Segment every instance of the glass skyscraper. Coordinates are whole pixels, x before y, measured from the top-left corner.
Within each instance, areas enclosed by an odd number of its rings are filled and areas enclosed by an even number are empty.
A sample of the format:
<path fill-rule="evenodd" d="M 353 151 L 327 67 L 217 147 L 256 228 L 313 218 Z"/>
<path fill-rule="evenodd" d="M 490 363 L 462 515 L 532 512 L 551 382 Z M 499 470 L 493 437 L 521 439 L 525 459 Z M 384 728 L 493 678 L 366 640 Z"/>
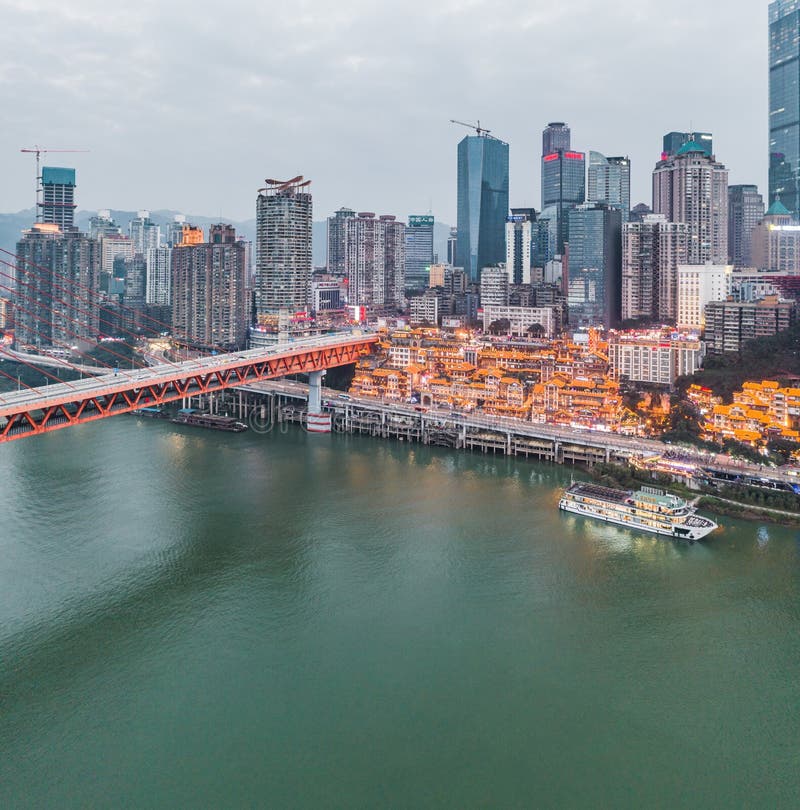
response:
<path fill-rule="evenodd" d="M 769 194 L 770 203 L 777 199 L 796 217 L 800 208 L 798 198 L 798 175 L 800 171 L 800 0 L 776 0 L 769 6 L 769 93 L 770 97 Z"/>
<path fill-rule="evenodd" d="M 417 290 L 423 290 L 428 287 L 430 271 L 429 269 L 434 259 L 434 217 L 430 215 L 411 215 L 408 220 L 408 224 L 405 231 L 405 287 L 406 291 Z"/>
<path fill-rule="evenodd" d="M 587 202 L 603 202 L 622 211 L 622 222 L 627 222 L 630 215 L 630 160 L 626 157 L 607 157 L 596 151 L 589 151 Z"/>
<path fill-rule="evenodd" d="M 456 261 L 457 265 L 464 268 L 471 282 L 478 283 L 482 268 L 506 261 L 505 226 L 509 208 L 509 144 L 487 135 L 466 136 L 458 145 L 457 185 L 458 193 Z"/>
<path fill-rule="evenodd" d="M 542 217 L 551 221 L 556 231 L 556 239 L 545 259 L 550 261 L 555 254 L 563 254 L 565 244 L 568 240 L 569 219 L 567 214 L 571 208 L 585 201 L 586 183 L 585 153 L 571 151 L 571 130 L 564 122 L 549 123 L 544 131 L 542 141 L 543 147 L 541 173 L 542 207 Z"/>
<path fill-rule="evenodd" d="M 621 211 L 602 203 L 587 203 L 569 210 L 570 245 L 568 271 L 568 293 L 569 319 L 572 326 L 598 326 L 613 327 L 618 325 L 621 317 L 622 224 Z"/>

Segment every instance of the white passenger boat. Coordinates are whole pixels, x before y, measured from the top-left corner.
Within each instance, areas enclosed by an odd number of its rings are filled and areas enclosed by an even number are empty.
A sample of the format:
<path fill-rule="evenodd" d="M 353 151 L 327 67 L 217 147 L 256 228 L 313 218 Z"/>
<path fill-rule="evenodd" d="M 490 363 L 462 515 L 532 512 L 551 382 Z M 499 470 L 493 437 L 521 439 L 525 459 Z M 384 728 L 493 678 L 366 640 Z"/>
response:
<path fill-rule="evenodd" d="M 643 487 L 637 492 L 609 488 L 590 483 L 574 483 L 562 495 L 558 506 L 561 510 L 596 518 L 616 524 L 692 542 L 702 539 L 719 527 L 716 523 L 696 513 L 695 507 L 679 497 L 651 487 Z"/>

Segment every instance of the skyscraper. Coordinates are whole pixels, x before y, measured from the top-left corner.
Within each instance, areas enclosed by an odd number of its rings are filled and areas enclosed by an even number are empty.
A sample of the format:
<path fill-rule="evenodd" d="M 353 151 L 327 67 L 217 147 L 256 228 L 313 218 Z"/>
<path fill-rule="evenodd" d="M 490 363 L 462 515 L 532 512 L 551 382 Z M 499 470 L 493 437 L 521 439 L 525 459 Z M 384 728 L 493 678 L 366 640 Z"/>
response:
<path fill-rule="evenodd" d="M 586 180 L 585 153 L 572 151 L 570 147 L 570 131 L 566 124 L 556 123 L 548 125 L 543 134 L 543 147 L 541 180 L 542 194 L 542 218 L 554 220 L 557 233 L 557 253 L 563 253 L 565 244 L 568 240 L 568 229 L 569 225 L 568 210 L 584 202 L 586 197 Z"/>
<path fill-rule="evenodd" d="M 506 231 L 506 265 L 512 284 L 530 283 L 530 272 L 535 246 L 533 240 L 533 224 L 530 214 L 517 213 L 518 209 L 514 209 L 512 215 L 507 218 Z"/>
<path fill-rule="evenodd" d="M 405 231 L 405 290 L 422 290 L 427 286 L 429 279 L 429 268 L 434 258 L 434 217 L 430 215 L 411 215 L 408 220 L 408 224 Z"/>
<path fill-rule="evenodd" d="M 628 222 L 623 227 L 622 270 L 622 286 L 621 299 L 623 320 L 638 320 L 650 322 L 672 320 L 677 317 L 677 271 L 679 265 L 686 264 L 688 253 L 689 229 L 685 223 L 671 223 L 663 214 L 652 214 L 644 217 L 641 222 Z"/>
<path fill-rule="evenodd" d="M 621 212 L 602 203 L 585 203 L 568 211 L 570 234 L 568 276 L 569 319 L 572 326 L 599 326 L 612 327 L 618 325 L 621 315 L 621 233 L 622 225 Z"/>
<path fill-rule="evenodd" d="M 96 215 L 90 218 L 90 229 L 89 236 L 93 239 L 100 239 L 108 237 L 122 236 L 121 228 L 117 226 L 115 222 L 112 218 L 110 210 L 99 210 Z"/>
<path fill-rule="evenodd" d="M 775 0 L 769 7 L 769 197 L 770 204 L 777 199 L 796 217 L 800 211 L 800 201 L 798 197 L 798 175 L 800 171 L 800 0 Z"/>
<path fill-rule="evenodd" d="M 179 246 L 172 250 L 171 267 L 172 275 L 173 329 L 177 337 L 197 345 L 210 346 L 216 345 L 231 348 L 243 346 L 246 338 L 248 311 L 246 289 L 247 266 L 245 243 L 238 239 L 232 225 L 211 225 L 207 243 Z"/>
<path fill-rule="evenodd" d="M 505 260 L 505 223 L 509 206 L 509 148 L 508 144 L 489 135 L 483 134 L 475 136 L 467 136 L 458 144 L 458 160 L 457 241 L 456 264 L 465 269 L 471 281 L 477 284 L 481 268 Z"/>
<path fill-rule="evenodd" d="M 687 143 L 692 141 L 709 156 L 713 155 L 713 137 L 711 133 L 693 132 L 670 132 L 665 135 L 663 139 L 663 154 L 665 158 L 674 156 Z"/>
<path fill-rule="evenodd" d="M 152 248 L 147 255 L 146 304 L 153 306 L 165 307 L 170 305 L 171 287 L 171 264 L 172 248 L 168 247 Z"/>
<path fill-rule="evenodd" d="M 405 259 L 405 225 L 393 216 L 386 215 L 376 218 L 374 213 L 363 212 L 347 220 L 346 247 L 346 272 L 349 285 L 349 304 L 380 309 L 393 309 L 401 306 L 405 285 L 404 281 Z"/>
<path fill-rule="evenodd" d="M 62 232 L 57 223 L 38 223 L 25 232 L 15 248 L 18 257 L 16 273 L 18 302 L 20 306 L 17 312 L 15 338 L 17 345 L 55 346 L 60 348 L 73 345 L 76 339 L 95 340 L 100 330 L 99 298 L 100 244 L 74 228 Z"/>
<path fill-rule="evenodd" d="M 451 227 L 447 242 L 447 264 L 452 267 L 456 265 L 457 245 L 457 228 Z"/>
<path fill-rule="evenodd" d="M 542 155 L 546 155 L 558 151 L 568 151 L 571 147 L 571 131 L 568 125 L 563 122 L 550 122 L 543 132 L 542 141 Z"/>
<path fill-rule="evenodd" d="M 63 231 L 74 227 L 74 214 L 76 207 L 74 200 L 76 172 L 74 168 L 50 167 L 43 167 L 41 180 L 42 184 L 41 222 L 47 224 L 56 224 Z"/>
<path fill-rule="evenodd" d="M 308 310 L 310 305 L 310 289 L 312 269 L 312 197 L 308 190 L 310 183 L 300 176 L 285 182 L 267 179 L 265 188 L 259 190 L 257 200 L 257 266 L 256 277 L 257 311 L 259 315 L 278 313 L 283 308 L 295 312 Z"/>
<path fill-rule="evenodd" d="M 146 302 L 147 268 L 146 257 L 138 253 L 131 258 L 124 261 L 125 274 L 122 301 L 126 309 L 122 316 L 125 328 L 132 330 L 140 330 L 144 324 L 144 317 Z"/>
<path fill-rule="evenodd" d="M 355 212 L 348 208 L 341 208 L 335 212 L 333 216 L 327 218 L 327 272 L 332 275 L 345 276 L 346 232 L 346 221 L 355 216 Z"/>
<path fill-rule="evenodd" d="M 161 242 L 161 233 L 160 226 L 150 218 L 150 212 L 146 210 L 139 210 L 136 218 L 132 219 L 129 225 L 129 235 L 133 243 L 134 253 L 139 253 L 145 256 L 150 249 L 159 247 Z"/>
<path fill-rule="evenodd" d="M 607 157 L 596 151 L 590 151 L 588 166 L 587 202 L 602 202 L 619 209 L 622 214 L 623 223 L 628 221 L 630 216 L 630 161 L 628 157 Z"/>
<path fill-rule="evenodd" d="M 669 221 L 688 223 L 690 234 L 688 264 L 698 265 L 710 262 L 717 264 L 726 264 L 728 259 L 728 172 L 724 165 L 719 163 L 694 141 L 689 141 L 680 148 L 675 156 L 659 161 L 653 173 L 653 212 L 665 215 Z"/>
<path fill-rule="evenodd" d="M 737 267 L 751 267 L 751 242 L 753 230 L 764 217 L 764 201 L 756 185 L 735 185 L 729 187 L 728 216 L 728 242 L 730 263 Z"/>
<path fill-rule="evenodd" d="M 763 219 L 751 233 L 751 264 L 758 269 L 789 274 L 800 274 L 800 225 L 780 201 L 776 200 L 770 207 Z"/>

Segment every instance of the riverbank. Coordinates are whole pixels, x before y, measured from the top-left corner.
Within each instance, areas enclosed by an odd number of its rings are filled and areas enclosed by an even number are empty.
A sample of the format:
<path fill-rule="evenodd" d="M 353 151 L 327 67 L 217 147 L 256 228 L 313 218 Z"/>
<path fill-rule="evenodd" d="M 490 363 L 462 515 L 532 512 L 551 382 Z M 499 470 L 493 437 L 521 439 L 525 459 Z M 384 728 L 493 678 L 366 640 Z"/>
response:
<path fill-rule="evenodd" d="M 648 476 L 629 467 L 611 464 L 602 464 L 586 470 L 596 480 L 614 486 L 629 488 L 656 485 L 687 500 L 697 499 L 698 507 L 718 515 L 738 518 L 749 521 L 765 521 L 790 528 L 800 528 L 800 509 L 796 512 L 776 508 L 722 497 L 705 489 L 699 493 L 682 484 L 671 481 L 664 476 L 653 475 Z M 756 493 L 767 497 L 770 493 Z"/>

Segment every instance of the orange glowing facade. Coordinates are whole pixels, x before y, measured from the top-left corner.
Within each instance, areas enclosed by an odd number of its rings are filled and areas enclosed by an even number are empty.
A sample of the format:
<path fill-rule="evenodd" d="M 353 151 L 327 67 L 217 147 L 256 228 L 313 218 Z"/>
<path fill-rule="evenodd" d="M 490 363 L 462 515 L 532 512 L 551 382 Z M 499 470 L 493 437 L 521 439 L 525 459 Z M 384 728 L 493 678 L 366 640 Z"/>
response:
<path fill-rule="evenodd" d="M 188 224 L 183 224 L 181 231 L 180 238 L 176 246 L 181 247 L 202 244 L 205 242 L 204 236 L 202 228 Z"/>

